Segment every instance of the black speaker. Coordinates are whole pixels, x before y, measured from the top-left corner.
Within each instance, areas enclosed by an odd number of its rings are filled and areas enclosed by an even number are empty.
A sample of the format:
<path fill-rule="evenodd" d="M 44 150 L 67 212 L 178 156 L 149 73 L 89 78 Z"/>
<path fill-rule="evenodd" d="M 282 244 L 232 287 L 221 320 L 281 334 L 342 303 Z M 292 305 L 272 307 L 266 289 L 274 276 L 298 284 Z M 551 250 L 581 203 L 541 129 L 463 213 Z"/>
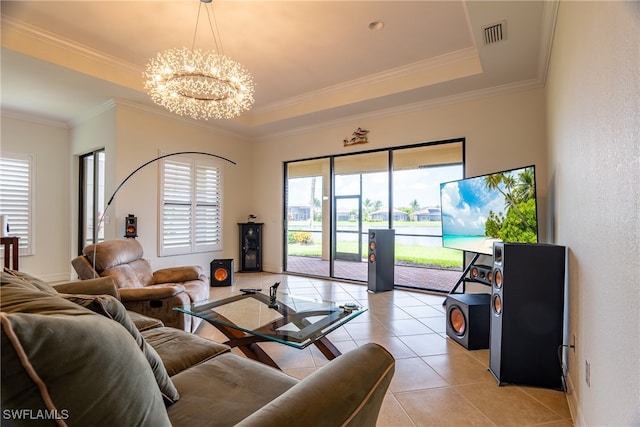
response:
<path fill-rule="evenodd" d="M 564 302 L 565 250 L 563 246 L 540 244 L 515 244 L 498 242 L 494 244 L 494 283 L 492 287 L 490 339 L 490 370 L 500 384 L 519 384 L 564 390 L 562 369 L 559 357 L 559 350 L 562 343 Z"/>
<path fill-rule="evenodd" d="M 129 214 L 125 219 L 125 236 L 123 237 L 130 238 L 134 238 L 138 236 L 137 233 L 137 217 L 132 214 Z"/>
<path fill-rule="evenodd" d="M 210 264 L 210 286 L 229 286 L 233 285 L 234 281 L 234 259 L 214 259 Z"/>
<path fill-rule="evenodd" d="M 489 307 L 491 299 L 491 295 L 487 294 L 449 294 L 445 300 L 446 314 L 446 334 L 451 338 L 469 350 L 485 349 L 489 349 L 490 315 Z"/>
<path fill-rule="evenodd" d="M 491 285 L 493 282 L 493 269 L 491 266 L 479 265 L 473 264 L 469 271 L 469 277 L 473 280 L 484 284 Z"/>
<path fill-rule="evenodd" d="M 376 293 L 393 290 L 395 277 L 394 273 L 395 243 L 395 230 L 389 229 L 370 229 L 369 234 L 368 263 L 368 291 Z"/>

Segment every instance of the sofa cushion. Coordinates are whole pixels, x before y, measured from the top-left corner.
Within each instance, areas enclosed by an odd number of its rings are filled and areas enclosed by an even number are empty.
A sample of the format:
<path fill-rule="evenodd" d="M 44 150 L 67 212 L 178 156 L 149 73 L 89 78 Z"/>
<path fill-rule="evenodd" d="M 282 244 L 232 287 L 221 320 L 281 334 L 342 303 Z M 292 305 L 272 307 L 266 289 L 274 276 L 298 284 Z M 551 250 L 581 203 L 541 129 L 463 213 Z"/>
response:
<path fill-rule="evenodd" d="M 193 366 L 201 363 L 207 360 L 229 351 L 230 347 L 175 328 L 165 327 L 161 327 L 148 330 L 142 332 L 143 337 L 159 354 L 164 364 L 169 375 L 173 376 Z"/>
<path fill-rule="evenodd" d="M 151 317 L 132 311 L 127 311 L 131 319 L 138 330 L 142 332 L 146 330 L 164 326 L 163 322 L 158 319 Z"/>
<path fill-rule="evenodd" d="M 264 364 L 230 353 L 226 353 L 187 370 L 181 372 L 172 378 L 183 399 L 166 409 L 173 425 L 194 426 L 232 426 L 270 402 L 298 383 L 298 380 Z"/>
<path fill-rule="evenodd" d="M 28 408 L 33 413 L 43 413 L 56 415 L 69 425 L 170 426 L 160 392 L 148 363 L 125 328 L 115 326 L 113 321 L 87 311 L 88 315 L 81 316 L 64 314 L 0 313 L 2 356 L 1 392 L 3 410 L 23 411 Z"/>
<path fill-rule="evenodd" d="M 129 316 L 127 311 L 124 307 L 116 298 L 106 295 L 97 296 L 91 295 L 65 295 L 61 295 L 66 299 L 89 309 L 94 312 L 116 321 L 126 329 L 134 339 L 136 343 L 143 353 L 153 371 L 156 381 L 166 403 L 170 405 L 180 398 L 179 394 L 171 380 L 160 357 L 153 347 L 148 344 L 144 339 Z"/>

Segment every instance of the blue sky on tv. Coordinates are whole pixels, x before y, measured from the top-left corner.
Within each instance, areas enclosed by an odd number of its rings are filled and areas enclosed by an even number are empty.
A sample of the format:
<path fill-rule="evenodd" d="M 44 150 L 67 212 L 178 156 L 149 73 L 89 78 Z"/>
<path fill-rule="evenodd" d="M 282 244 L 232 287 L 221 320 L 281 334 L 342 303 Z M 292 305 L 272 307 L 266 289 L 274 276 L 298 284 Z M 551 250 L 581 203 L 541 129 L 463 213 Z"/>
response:
<path fill-rule="evenodd" d="M 485 224 L 490 211 L 503 212 L 505 207 L 504 198 L 497 190 L 489 190 L 484 181 L 484 176 L 443 184 L 442 191 L 443 234 L 450 235 L 485 235 Z"/>

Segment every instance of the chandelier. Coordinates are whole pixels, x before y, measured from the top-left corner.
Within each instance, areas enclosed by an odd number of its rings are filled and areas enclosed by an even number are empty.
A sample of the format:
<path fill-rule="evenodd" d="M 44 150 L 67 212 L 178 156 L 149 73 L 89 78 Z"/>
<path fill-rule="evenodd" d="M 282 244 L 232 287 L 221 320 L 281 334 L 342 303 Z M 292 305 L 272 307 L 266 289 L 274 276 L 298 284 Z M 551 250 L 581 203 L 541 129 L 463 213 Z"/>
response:
<path fill-rule="evenodd" d="M 171 49 L 161 52 L 148 62 L 144 76 L 146 80 L 144 86 L 154 102 L 177 114 L 195 119 L 231 119 L 250 109 L 253 103 L 254 84 L 251 76 L 243 66 L 224 55 L 219 35 L 217 37 L 211 19 L 212 14 L 215 22 L 212 6 L 206 7 L 213 0 L 200 0 L 192 48 Z M 215 45 L 215 51 L 203 51 L 195 48 L 195 43 L 200 14 L 204 2 Z"/>

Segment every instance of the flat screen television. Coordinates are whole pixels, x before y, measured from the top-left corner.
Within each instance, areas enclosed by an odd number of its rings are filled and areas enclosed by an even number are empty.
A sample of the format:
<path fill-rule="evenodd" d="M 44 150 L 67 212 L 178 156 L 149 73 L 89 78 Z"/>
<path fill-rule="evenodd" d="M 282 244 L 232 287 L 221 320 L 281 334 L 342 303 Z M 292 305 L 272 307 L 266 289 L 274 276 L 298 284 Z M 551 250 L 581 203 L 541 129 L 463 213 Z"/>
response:
<path fill-rule="evenodd" d="M 442 226 L 442 243 L 443 247 L 489 255 L 493 253 L 493 242 L 498 241 L 513 243 L 537 243 L 538 238 L 535 165 L 523 167 L 440 184 Z"/>

